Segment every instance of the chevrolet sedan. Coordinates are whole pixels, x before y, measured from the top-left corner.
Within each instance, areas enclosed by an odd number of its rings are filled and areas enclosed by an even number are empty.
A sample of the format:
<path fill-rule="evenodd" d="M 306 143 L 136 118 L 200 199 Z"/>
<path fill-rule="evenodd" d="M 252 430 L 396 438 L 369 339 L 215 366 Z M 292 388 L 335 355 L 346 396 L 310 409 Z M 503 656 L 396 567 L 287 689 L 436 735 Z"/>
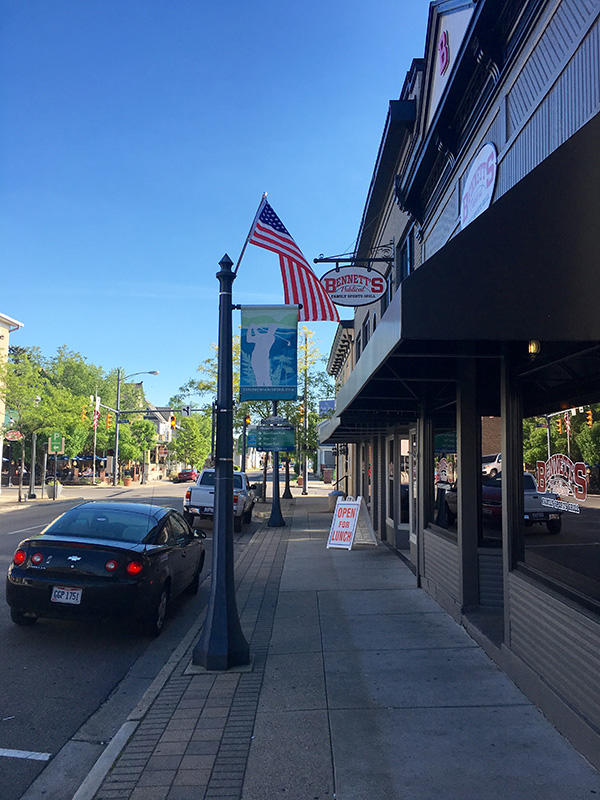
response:
<path fill-rule="evenodd" d="M 149 634 L 158 635 L 162 630 L 170 601 L 185 591 L 197 593 L 205 557 L 202 532 L 193 532 L 178 511 L 158 506 L 123 502 L 86 502 L 60 515 L 39 534 L 20 541 L 8 570 L 6 596 L 13 622 L 19 625 L 32 625 L 41 617 L 68 619 L 84 619 L 128 616 L 138 620 Z"/>

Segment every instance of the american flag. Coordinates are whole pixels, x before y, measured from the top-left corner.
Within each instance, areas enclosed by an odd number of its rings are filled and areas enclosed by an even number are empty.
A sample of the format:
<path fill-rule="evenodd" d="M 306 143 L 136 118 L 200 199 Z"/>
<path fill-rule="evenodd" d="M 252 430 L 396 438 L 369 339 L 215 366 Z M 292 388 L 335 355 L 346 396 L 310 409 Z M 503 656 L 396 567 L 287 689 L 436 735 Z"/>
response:
<path fill-rule="evenodd" d="M 268 202 L 264 198 L 249 236 L 249 243 L 262 247 L 278 254 L 283 282 L 285 304 L 297 304 L 303 306 L 299 310 L 299 320 L 322 320 L 339 321 L 339 316 L 336 308 L 291 236 Z"/>

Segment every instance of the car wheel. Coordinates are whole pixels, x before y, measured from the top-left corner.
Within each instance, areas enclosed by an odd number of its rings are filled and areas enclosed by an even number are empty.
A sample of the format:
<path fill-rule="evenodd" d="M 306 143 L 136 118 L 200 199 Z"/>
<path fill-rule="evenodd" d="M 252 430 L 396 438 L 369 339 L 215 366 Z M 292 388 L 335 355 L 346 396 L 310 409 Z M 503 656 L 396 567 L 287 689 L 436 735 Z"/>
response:
<path fill-rule="evenodd" d="M 145 625 L 146 631 L 149 635 L 154 637 L 159 635 L 163 630 L 167 613 L 169 600 L 169 592 L 168 587 L 165 583 L 161 589 L 160 593 L 145 621 Z"/>
<path fill-rule="evenodd" d="M 546 525 L 549 533 L 556 534 L 560 533 L 561 529 L 561 519 L 553 519 L 547 521 Z"/>
<path fill-rule="evenodd" d="M 251 523 L 252 520 L 253 506 L 251 505 L 247 512 L 243 515 L 243 522 L 247 524 Z"/>
<path fill-rule="evenodd" d="M 490 470 L 489 475 L 491 477 L 495 477 L 498 473 L 497 469 L 493 468 L 494 469 Z"/>
<path fill-rule="evenodd" d="M 18 609 L 11 607 L 10 610 L 10 614 L 12 622 L 18 625 L 23 626 L 31 626 L 37 622 L 38 617 L 34 615 L 28 615 L 24 612 Z"/>
<path fill-rule="evenodd" d="M 234 516 L 234 531 L 237 532 L 241 532 L 242 528 L 242 517 L 241 515 L 239 516 Z"/>

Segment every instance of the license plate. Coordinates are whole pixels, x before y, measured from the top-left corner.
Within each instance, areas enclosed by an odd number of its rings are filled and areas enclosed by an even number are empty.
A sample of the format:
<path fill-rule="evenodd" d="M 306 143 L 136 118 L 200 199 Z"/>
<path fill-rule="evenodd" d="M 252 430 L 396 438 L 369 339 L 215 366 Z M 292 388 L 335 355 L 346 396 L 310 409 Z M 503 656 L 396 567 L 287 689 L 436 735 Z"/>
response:
<path fill-rule="evenodd" d="M 81 604 L 82 589 L 60 586 L 54 586 L 52 590 L 51 601 L 56 603 L 75 604 Z"/>
<path fill-rule="evenodd" d="M 203 509 L 203 513 L 213 514 L 213 508 L 211 507 L 204 507 Z"/>
<path fill-rule="evenodd" d="M 534 519 L 543 519 L 544 517 L 544 513 L 542 512 L 536 512 L 529 514 L 529 518 Z"/>

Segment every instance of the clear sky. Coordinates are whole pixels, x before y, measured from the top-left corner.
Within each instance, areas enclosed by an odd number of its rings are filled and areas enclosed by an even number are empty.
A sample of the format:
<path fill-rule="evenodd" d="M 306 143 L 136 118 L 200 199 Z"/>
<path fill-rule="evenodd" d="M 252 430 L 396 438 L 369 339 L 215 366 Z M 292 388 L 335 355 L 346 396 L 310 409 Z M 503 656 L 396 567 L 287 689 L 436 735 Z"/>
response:
<path fill-rule="evenodd" d="M 182 0 L 0 0 L 0 224 L 2 291 L 0 311 L 24 323 L 24 328 L 10 337 L 13 344 L 38 345 L 48 357 L 63 343 L 108 370 L 121 366 L 125 371 L 160 370 L 160 376 L 144 378 L 147 397 L 160 406 L 191 376 L 217 340 L 218 263 L 225 252 L 236 262 L 263 191 L 307 258 L 353 250 L 390 99 L 397 98 L 412 58 L 423 56 L 428 9 L 426 0 L 307 0 L 303 3 Z M 283 293 L 277 255 L 249 245 L 234 285 L 234 303 L 282 303 Z M 323 354 L 328 354 L 335 323 L 310 323 Z"/>

